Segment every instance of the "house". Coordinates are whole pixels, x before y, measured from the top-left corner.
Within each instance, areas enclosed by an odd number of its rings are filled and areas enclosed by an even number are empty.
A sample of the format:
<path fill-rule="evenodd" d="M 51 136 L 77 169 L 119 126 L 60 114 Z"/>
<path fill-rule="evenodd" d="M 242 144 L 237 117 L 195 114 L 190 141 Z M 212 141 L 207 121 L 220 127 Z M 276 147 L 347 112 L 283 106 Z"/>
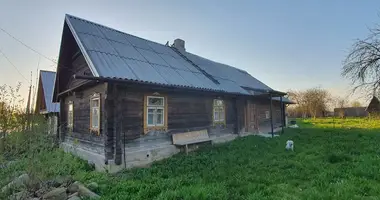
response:
<path fill-rule="evenodd" d="M 334 116 L 343 117 L 366 117 L 368 116 L 368 112 L 367 112 L 365 107 L 345 107 L 343 108 L 334 108 Z"/>
<path fill-rule="evenodd" d="M 54 103 L 52 102 L 54 82 L 55 80 L 56 73 L 51 71 L 40 70 L 39 75 L 37 94 L 35 113 L 44 115 L 47 120 L 48 128 L 48 133 L 56 134 L 57 133 L 57 129 L 59 109 L 59 103 Z"/>
<path fill-rule="evenodd" d="M 372 116 L 378 116 L 380 113 L 380 103 L 379 99 L 375 96 L 373 96 L 369 104 L 366 109 L 367 112 Z"/>
<path fill-rule="evenodd" d="M 61 146 L 67 151 L 75 152 L 80 156 L 95 163 L 97 168 L 112 171 L 144 164 L 167 157 L 180 151 L 178 147 L 173 145 L 173 135 L 187 132 L 192 134 L 210 137 L 213 142 L 231 140 L 237 136 L 252 133 L 269 132 L 284 125 L 285 106 L 283 100 L 285 93 L 274 90 L 242 70 L 204 58 L 186 51 L 184 41 L 177 38 L 171 46 L 157 43 L 128 34 L 70 15 L 66 15 L 63 30 L 53 98 L 53 102 L 60 102 L 60 134 Z"/>

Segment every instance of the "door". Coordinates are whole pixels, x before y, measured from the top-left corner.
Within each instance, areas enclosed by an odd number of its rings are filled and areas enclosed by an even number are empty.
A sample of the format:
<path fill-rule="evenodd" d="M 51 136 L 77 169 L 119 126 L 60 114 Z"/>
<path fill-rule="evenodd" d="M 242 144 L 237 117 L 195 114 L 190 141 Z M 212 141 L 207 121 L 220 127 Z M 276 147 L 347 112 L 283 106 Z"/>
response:
<path fill-rule="evenodd" d="M 257 132 L 258 128 L 257 117 L 256 104 L 255 104 L 250 101 L 248 101 L 247 108 L 247 124 L 248 132 L 255 133 Z"/>

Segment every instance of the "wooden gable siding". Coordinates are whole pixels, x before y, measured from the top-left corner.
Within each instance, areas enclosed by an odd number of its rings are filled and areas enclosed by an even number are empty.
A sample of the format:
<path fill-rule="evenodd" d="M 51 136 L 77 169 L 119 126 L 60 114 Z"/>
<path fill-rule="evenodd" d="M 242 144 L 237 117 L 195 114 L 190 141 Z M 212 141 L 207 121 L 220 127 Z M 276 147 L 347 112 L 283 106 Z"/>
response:
<path fill-rule="evenodd" d="M 81 52 L 77 52 L 72 59 L 72 66 L 73 70 L 68 82 L 66 89 L 67 88 L 74 88 L 86 82 L 88 82 L 87 80 L 79 79 L 74 79 L 73 77 L 74 73 L 76 75 L 81 75 L 92 76 L 92 74 L 88 65 L 82 53 Z"/>
<path fill-rule="evenodd" d="M 72 34 L 66 24 L 63 26 L 65 26 L 62 40 L 62 44 L 65 46 L 61 49 L 59 61 L 61 66 L 59 68 L 57 72 L 57 81 L 58 85 L 56 85 L 58 94 L 67 90 L 71 89 L 89 81 L 76 79 L 73 78 L 73 75 L 80 75 L 93 76 L 89 67 Z"/>
<path fill-rule="evenodd" d="M 73 129 L 72 133 L 64 132 L 69 136 L 84 140 L 91 141 L 98 143 L 103 144 L 103 138 L 105 118 L 102 114 L 102 109 L 104 109 L 105 96 L 106 92 L 106 84 L 101 83 L 97 85 L 86 89 L 85 89 L 80 92 L 72 93 L 64 98 L 61 104 L 63 104 L 63 110 L 61 110 L 61 124 L 67 125 L 67 118 L 68 106 L 69 102 L 73 102 Z M 90 133 L 90 102 L 91 96 L 96 93 L 100 93 L 100 107 L 101 111 L 100 116 L 101 114 L 100 134 L 98 135 Z"/>
<path fill-rule="evenodd" d="M 39 84 L 37 93 L 37 97 L 36 104 L 35 113 L 39 113 L 44 110 L 46 110 L 46 104 L 44 95 L 42 82 L 41 77 L 40 75 L 39 80 Z"/>

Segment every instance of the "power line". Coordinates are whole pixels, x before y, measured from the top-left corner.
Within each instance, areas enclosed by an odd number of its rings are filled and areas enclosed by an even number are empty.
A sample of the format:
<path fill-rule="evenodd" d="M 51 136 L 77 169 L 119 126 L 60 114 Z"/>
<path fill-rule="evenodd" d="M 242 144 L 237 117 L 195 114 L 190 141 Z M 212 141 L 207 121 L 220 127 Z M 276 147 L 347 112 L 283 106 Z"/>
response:
<path fill-rule="evenodd" d="M 14 67 L 19 74 L 28 82 L 30 81 L 19 71 L 19 70 L 11 61 L 4 53 L 0 48 L 0 52 L 6 60 L 10 63 L 12 67 Z"/>
<path fill-rule="evenodd" d="M 27 48 L 38 54 L 48 60 L 56 64 L 58 64 L 57 62 L 41 53 L 28 45 L 23 42 L 22 41 L 11 34 L 4 29 L 0 27 L 1 32 L 2 31 L 9 36 Z"/>
<path fill-rule="evenodd" d="M 52 62 L 58 66 L 62 67 L 60 68 L 65 68 L 71 72 L 73 72 L 73 70 L 69 67 L 63 66 L 65 65 L 60 64 L 56 61 L 53 59 L 52 59 L 36 50 L 23 42 L 19 39 L 14 36 L 1 27 L 0 28 L 1 32 L 2 31 L 10 37 L 18 42 L 30 50 L 36 53 L 42 57 Z M 53 67 L 56 69 L 58 68 L 53 65 L 50 66 Z"/>

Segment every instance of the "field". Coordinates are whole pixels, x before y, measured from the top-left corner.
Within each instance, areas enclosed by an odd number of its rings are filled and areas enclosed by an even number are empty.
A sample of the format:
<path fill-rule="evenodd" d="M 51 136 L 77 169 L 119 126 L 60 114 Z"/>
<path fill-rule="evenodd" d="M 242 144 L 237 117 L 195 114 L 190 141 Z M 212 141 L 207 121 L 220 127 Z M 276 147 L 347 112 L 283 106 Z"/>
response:
<path fill-rule="evenodd" d="M 40 175 L 46 178 L 59 175 L 72 175 L 76 179 L 86 183 L 96 181 L 100 186 L 98 193 L 105 199 L 223 199 L 286 199 L 290 200 L 303 199 L 376 199 L 380 196 L 380 122 L 375 120 L 359 119 L 334 119 L 335 126 L 331 123 L 331 119 L 299 120 L 300 129 L 286 129 L 284 135 L 273 139 L 253 136 L 238 139 L 232 142 L 211 147 L 206 147 L 188 155 L 179 154 L 171 158 L 154 164 L 149 168 L 129 170 L 115 175 L 111 175 L 90 171 L 83 162 L 57 150 L 36 156 L 38 168 L 44 170 Z M 10 177 L 31 165 L 24 161 L 17 164 L 15 168 L 0 171 L 0 186 L 3 186 Z M 295 152 L 285 151 L 285 141 L 291 138 L 295 143 Z"/>

